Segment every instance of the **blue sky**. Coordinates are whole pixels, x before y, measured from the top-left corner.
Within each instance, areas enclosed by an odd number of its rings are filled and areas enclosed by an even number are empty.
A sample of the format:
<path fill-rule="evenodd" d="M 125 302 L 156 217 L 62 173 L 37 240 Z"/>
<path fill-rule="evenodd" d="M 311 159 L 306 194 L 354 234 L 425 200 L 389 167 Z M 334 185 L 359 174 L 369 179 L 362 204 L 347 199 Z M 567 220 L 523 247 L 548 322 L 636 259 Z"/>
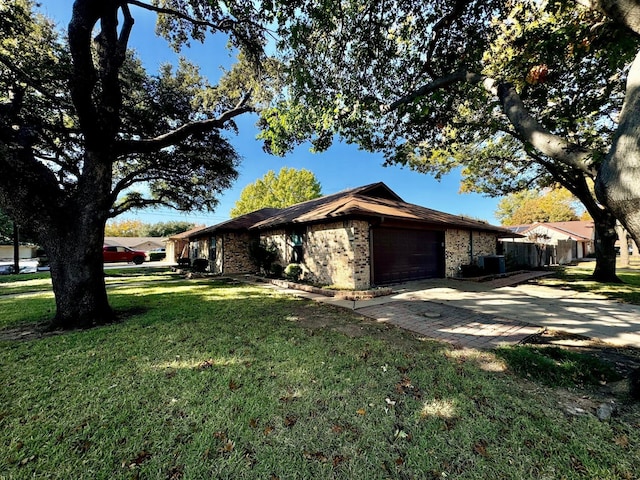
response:
<path fill-rule="evenodd" d="M 255 139 L 258 132 L 255 126 L 257 116 L 246 116 L 238 120 L 239 134 L 230 136 L 231 141 L 243 159 L 239 169 L 239 177 L 232 188 L 225 191 L 215 212 L 195 212 L 186 214 L 166 209 L 147 210 L 128 213 L 117 218 L 139 219 L 149 223 L 184 220 L 200 224 L 211 225 L 229 219 L 229 212 L 240 195 L 242 189 L 271 170 L 278 172 L 282 167 L 303 168 L 312 171 L 321 183 L 323 194 L 331 194 L 345 189 L 382 181 L 406 201 L 452 214 L 467 215 L 498 224 L 494 214 L 498 200 L 475 194 L 459 194 L 459 173 L 455 172 L 445 177 L 439 182 L 427 175 L 421 174 L 399 166 L 383 167 L 383 159 L 381 155 L 361 151 L 355 146 L 337 142 L 325 153 L 312 154 L 304 144 L 284 158 L 276 157 L 264 153 L 260 142 Z M 155 74 L 162 63 L 175 63 L 178 57 L 165 40 L 154 35 L 155 15 L 132 6 L 132 14 L 136 20 L 130 41 L 130 47 L 137 51 L 149 74 Z M 213 84 L 220 74 L 220 65 L 230 65 L 233 59 L 224 47 L 226 39 L 211 38 L 204 45 L 194 42 L 190 48 L 182 50 L 181 54 L 198 65 Z M 64 31 L 71 15 L 71 1 L 51 0 L 41 0 L 41 11 L 54 20 Z"/>

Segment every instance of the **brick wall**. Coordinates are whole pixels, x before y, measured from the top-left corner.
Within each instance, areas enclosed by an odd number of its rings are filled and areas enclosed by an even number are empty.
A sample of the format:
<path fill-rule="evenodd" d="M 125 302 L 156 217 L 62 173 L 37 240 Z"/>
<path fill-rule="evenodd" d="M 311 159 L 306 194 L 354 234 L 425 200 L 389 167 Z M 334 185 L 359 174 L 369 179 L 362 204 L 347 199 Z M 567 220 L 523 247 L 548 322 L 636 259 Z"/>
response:
<path fill-rule="evenodd" d="M 355 289 L 361 289 L 368 288 L 370 284 L 369 247 L 368 237 L 369 229 L 367 222 L 350 220 L 318 225 L 306 226 L 303 237 L 303 260 L 301 264 L 303 271 L 303 280 L 320 285 L 329 285 L 340 288 Z M 290 232 L 283 230 L 278 230 L 261 235 L 261 240 L 268 245 L 275 245 L 279 254 L 278 262 L 284 267 L 290 263 L 292 254 L 292 245 L 290 239 Z"/>
<path fill-rule="evenodd" d="M 461 265 L 476 264 L 479 256 L 492 255 L 496 254 L 496 235 L 488 232 L 471 232 L 468 230 L 448 229 L 445 234 L 445 276 L 450 277 L 459 276 L 459 268 Z"/>
<path fill-rule="evenodd" d="M 232 232 L 229 232 L 218 235 L 223 238 L 221 248 L 216 250 L 216 257 L 218 251 L 221 251 L 223 273 L 227 274 L 248 273 L 256 271 L 256 267 L 250 258 L 249 251 L 249 246 L 254 237 L 248 233 L 244 232 L 240 233 Z"/>

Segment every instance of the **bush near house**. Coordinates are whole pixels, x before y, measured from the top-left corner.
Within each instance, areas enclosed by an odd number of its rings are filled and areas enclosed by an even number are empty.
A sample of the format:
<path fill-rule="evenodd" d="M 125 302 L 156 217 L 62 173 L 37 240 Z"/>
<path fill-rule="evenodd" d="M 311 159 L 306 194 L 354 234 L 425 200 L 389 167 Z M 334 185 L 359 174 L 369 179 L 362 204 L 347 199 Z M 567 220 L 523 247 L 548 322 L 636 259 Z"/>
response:
<path fill-rule="evenodd" d="M 285 277 L 289 280 L 294 282 L 299 280 L 302 274 L 302 268 L 297 264 L 290 264 L 285 268 L 284 273 Z"/>

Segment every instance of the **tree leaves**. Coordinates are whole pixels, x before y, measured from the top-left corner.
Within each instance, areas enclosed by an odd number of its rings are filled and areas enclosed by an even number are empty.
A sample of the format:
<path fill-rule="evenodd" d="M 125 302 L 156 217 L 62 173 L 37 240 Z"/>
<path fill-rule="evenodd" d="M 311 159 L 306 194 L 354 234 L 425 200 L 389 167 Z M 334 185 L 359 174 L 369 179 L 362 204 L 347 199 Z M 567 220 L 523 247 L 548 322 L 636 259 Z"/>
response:
<path fill-rule="evenodd" d="M 263 177 L 248 185 L 243 189 L 239 198 L 230 212 L 232 217 L 235 217 L 267 207 L 276 208 L 284 208 L 305 201 L 321 197 L 321 185 L 311 171 L 304 169 L 297 170 L 293 168 L 283 167 L 277 174 L 273 171 L 267 172 Z"/>

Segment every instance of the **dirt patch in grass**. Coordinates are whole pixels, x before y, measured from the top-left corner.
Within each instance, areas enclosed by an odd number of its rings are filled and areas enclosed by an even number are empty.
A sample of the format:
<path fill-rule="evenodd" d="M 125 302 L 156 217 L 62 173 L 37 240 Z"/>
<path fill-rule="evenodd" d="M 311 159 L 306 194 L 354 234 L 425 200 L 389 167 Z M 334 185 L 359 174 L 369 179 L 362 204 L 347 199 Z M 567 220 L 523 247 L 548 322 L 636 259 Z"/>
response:
<path fill-rule="evenodd" d="M 296 323 L 302 328 L 307 330 L 309 334 L 314 334 L 319 331 L 325 329 L 339 332 L 351 338 L 357 338 L 366 335 L 381 336 L 385 334 L 392 328 L 388 325 L 379 323 L 363 316 L 357 316 L 355 320 L 353 314 L 347 310 L 337 307 L 322 305 L 312 302 L 301 301 L 299 303 L 292 305 L 291 312 L 287 319 Z M 331 315 L 327 313 L 327 309 L 332 309 Z"/>

